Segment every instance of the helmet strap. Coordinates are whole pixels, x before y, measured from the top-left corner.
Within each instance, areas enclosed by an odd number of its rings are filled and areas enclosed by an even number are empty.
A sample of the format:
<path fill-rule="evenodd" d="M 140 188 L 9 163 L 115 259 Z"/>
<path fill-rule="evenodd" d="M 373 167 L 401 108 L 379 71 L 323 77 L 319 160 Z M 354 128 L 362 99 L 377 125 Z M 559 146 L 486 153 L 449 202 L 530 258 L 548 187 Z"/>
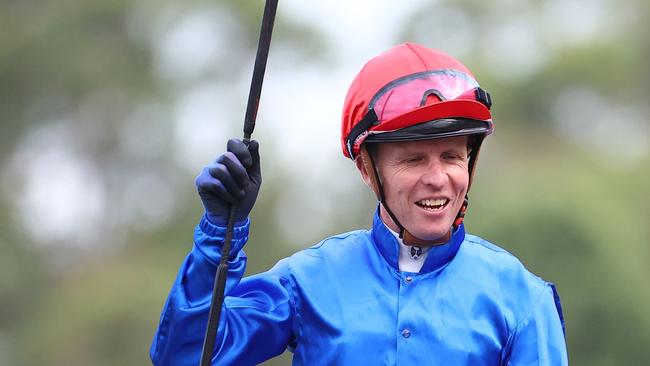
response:
<path fill-rule="evenodd" d="M 468 205 L 468 196 L 466 195 L 463 203 L 459 211 L 453 224 L 453 228 L 455 229 L 460 226 L 463 222 L 466 212 Z"/>
<path fill-rule="evenodd" d="M 471 187 L 473 180 L 475 168 L 478 160 L 481 146 L 484 139 L 486 135 L 475 135 L 469 138 L 474 138 L 475 140 L 471 142 L 469 157 L 468 168 L 469 175 L 468 192 Z M 466 198 L 467 201 L 467 195 Z"/>
<path fill-rule="evenodd" d="M 469 147 L 471 150 L 469 154 L 468 170 L 469 174 L 469 179 L 467 193 L 471 187 L 473 180 L 475 169 L 478 159 L 482 143 L 486 135 L 475 135 L 474 140 Z M 469 201 L 468 195 L 466 193 L 464 201 L 457 215 L 453 225 L 453 229 L 455 229 L 463 223 L 464 219 L 467 209 Z"/>

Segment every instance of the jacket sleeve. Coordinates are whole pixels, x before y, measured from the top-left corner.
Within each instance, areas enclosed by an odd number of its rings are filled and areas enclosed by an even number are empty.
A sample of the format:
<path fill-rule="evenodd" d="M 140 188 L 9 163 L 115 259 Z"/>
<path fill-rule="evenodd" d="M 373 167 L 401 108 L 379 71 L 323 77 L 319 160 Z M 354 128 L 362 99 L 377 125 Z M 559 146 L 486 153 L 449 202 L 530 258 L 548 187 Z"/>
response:
<path fill-rule="evenodd" d="M 293 339 L 291 289 L 286 261 L 282 261 L 269 271 L 242 279 L 245 269 L 246 257 L 242 249 L 248 238 L 249 220 L 245 224 L 234 229 L 226 287 L 226 294 L 217 333 L 212 363 L 222 365 L 253 365 L 282 353 Z M 150 356 L 154 365 L 198 365 L 207 323 L 216 270 L 221 256 L 225 228 L 213 225 L 204 216 L 194 233 L 194 246 L 182 265 L 164 306 L 158 329 L 151 345 Z"/>
<path fill-rule="evenodd" d="M 554 285 L 550 283 L 546 283 L 537 301 L 529 313 L 513 332 L 508 341 L 505 360 L 502 364 L 510 366 L 526 365 L 561 366 L 568 365 L 568 360 L 564 330 L 564 321 L 559 297 Z"/>

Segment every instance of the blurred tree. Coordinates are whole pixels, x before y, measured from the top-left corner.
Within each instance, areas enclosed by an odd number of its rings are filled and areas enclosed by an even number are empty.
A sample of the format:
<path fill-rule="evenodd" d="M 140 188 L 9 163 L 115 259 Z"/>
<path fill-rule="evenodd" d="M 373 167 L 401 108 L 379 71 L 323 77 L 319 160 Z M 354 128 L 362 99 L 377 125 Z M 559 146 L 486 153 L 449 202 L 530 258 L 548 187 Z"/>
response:
<path fill-rule="evenodd" d="M 191 248 L 191 231 L 201 211 L 191 185 L 193 178 L 171 159 L 178 103 L 198 85 L 226 85 L 249 79 L 258 37 L 263 1 L 217 3 L 199 0 L 181 4 L 169 1 L 68 1 L 62 3 L 8 2 L 0 3 L 0 94 L 0 163 L 3 186 L 0 202 L 0 246 L 3 252 L 0 265 L 0 365 L 131 365 L 148 363 L 148 349 L 164 299 L 185 253 Z M 273 48 L 294 62 L 305 62 L 327 52 L 321 37 L 308 26 L 277 14 Z M 66 199 L 86 200 L 86 209 L 75 209 Z M 241 122 L 226 119 L 212 123 L 225 125 L 227 130 Z M 245 105 L 246 92 L 235 98 Z M 273 180 L 264 182 L 272 190 Z"/>
<path fill-rule="evenodd" d="M 175 139 L 188 128 L 182 122 L 183 106 L 206 94 L 207 104 L 227 105 L 229 109 L 218 109 L 220 137 L 238 134 L 249 77 L 263 2 L 207 2 L 69 0 L 62 3 L 0 2 L 0 160 L 2 187 L 0 199 L 0 365 L 123 365 L 148 364 L 147 352 L 165 296 L 191 243 L 192 229 L 202 211 L 192 185 L 194 170 L 188 168 Z M 650 290 L 643 282 L 650 274 L 650 229 L 649 114 L 650 40 L 645 29 L 650 17 L 650 3 L 640 0 L 620 4 L 613 1 L 485 1 L 424 1 L 395 37 L 447 50 L 467 62 L 495 99 L 496 132 L 486 143 L 470 202 L 467 229 L 512 251 L 534 272 L 558 285 L 565 310 L 570 357 L 573 365 L 647 364 L 650 360 L 645 344 L 650 343 Z M 266 270 L 280 258 L 329 234 L 369 226 L 374 199 L 362 184 L 353 187 L 326 180 L 297 193 L 285 190 L 298 179 L 295 172 L 266 161 L 264 188 L 253 214 L 248 274 Z M 325 60 L 328 44 L 313 27 L 285 17 L 279 11 L 269 67 Z M 289 234 L 277 223 L 306 218 L 317 211 L 286 212 L 287 195 L 294 201 L 316 192 L 322 204 L 346 204 L 345 213 L 317 223 L 317 230 Z M 83 197 L 88 207 L 71 216 L 67 199 Z M 266 364 L 289 364 L 287 354 Z M 264 153 L 272 157 L 276 148 L 267 142 Z M 50 227 L 41 219 L 61 215 Z M 55 212 L 43 200 L 58 199 Z"/>

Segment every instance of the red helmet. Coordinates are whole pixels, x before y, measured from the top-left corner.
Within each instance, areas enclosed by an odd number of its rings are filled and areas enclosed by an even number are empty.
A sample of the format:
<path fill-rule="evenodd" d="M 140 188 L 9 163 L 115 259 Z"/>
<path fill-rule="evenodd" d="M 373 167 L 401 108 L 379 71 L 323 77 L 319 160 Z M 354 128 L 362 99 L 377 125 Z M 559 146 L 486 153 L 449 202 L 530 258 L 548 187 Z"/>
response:
<path fill-rule="evenodd" d="M 405 43 L 392 48 L 369 61 L 358 74 L 349 88 L 343 110 L 341 140 L 344 155 L 354 160 L 362 143 L 369 142 L 415 140 L 473 134 L 488 135 L 494 130 L 490 111 L 491 101 L 488 93 L 481 89 L 471 72 L 461 63 L 447 54 L 412 43 Z"/>
<path fill-rule="evenodd" d="M 400 235 L 408 245 L 434 244 L 415 237 L 404 228 L 386 204 L 383 189 L 372 156 L 361 145 L 368 143 L 433 139 L 453 136 L 472 135 L 468 142 L 471 148 L 468 165 L 470 185 L 483 138 L 492 132 L 494 128 L 490 111 L 491 103 L 490 95 L 480 87 L 469 69 L 452 57 L 442 52 L 411 43 L 407 43 L 396 46 L 372 59 L 363 67 L 350 86 L 343 109 L 341 136 L 342 149 L 345 156 L 354 159 L 360 154 L 368 172 L 373 190 L 393 220 L 400 228 Z M 453 226 L 459 226 L 463 220 L 468 201 L 466 197 Z"/>

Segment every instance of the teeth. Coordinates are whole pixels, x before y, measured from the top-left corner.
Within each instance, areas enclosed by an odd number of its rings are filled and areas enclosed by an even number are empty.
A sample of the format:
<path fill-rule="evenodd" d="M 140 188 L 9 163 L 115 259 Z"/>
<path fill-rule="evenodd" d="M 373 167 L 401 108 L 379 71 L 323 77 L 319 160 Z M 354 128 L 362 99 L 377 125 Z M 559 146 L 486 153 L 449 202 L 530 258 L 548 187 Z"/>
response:
<path fill-rule="evenodd" d="M 439 198 L 441 199 L 437 199 L 429 200 L 430 199 L 422 200 L 418 201 L 417 204 L 422 206 L 439 208 L 440 207 L 446 204 L 448 200 L 444 198 Z"/>

